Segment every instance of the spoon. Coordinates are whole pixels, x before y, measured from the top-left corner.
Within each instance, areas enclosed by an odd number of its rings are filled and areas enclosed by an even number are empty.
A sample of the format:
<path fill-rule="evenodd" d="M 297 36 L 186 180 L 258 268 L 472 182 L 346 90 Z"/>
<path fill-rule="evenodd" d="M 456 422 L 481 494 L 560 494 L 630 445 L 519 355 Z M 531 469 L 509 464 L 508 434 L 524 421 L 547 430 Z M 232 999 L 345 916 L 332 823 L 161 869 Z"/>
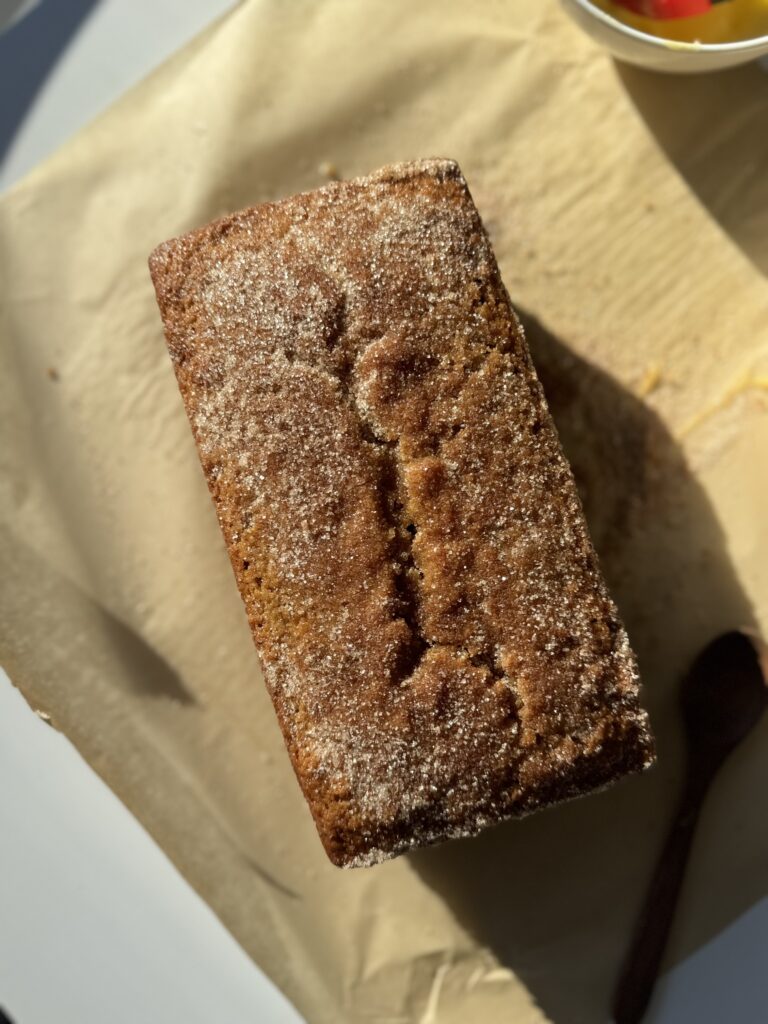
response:
<path fill-rule="evenodd" d="M 688 752 L 686 776 L 681 799 L 647 893 L 614 996 L 613 1012 L 616 1024 L 639 1024 L 648 1005 L 669 934 L 700 811 L 713 779 L 727 757 L 757 724 L 768 704 L 768 649 L 757 636 L 747 631 L 733 631 L 716 638 L 696 658 L 681 686 L 681 702 Z"/>

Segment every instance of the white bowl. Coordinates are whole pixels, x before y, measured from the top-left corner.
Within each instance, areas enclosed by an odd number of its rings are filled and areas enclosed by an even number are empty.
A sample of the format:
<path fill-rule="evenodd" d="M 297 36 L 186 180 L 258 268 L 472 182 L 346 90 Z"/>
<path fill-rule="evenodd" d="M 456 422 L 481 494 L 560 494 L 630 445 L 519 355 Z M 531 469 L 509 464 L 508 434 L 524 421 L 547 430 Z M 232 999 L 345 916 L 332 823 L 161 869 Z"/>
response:
<path fill-rule="evenodd" d="M 661 71 L 684 73 L 718 70 L 752 61 L 768 54 L 768 36 L 764 35 L 743 41 L 717 44 L 686 43 L 664 39 L 640 31 L 623 23 L 597 7 L 588 0 L 561 0 L 567 11 L 589 35 L 619 59 L 637 65 Z"/>

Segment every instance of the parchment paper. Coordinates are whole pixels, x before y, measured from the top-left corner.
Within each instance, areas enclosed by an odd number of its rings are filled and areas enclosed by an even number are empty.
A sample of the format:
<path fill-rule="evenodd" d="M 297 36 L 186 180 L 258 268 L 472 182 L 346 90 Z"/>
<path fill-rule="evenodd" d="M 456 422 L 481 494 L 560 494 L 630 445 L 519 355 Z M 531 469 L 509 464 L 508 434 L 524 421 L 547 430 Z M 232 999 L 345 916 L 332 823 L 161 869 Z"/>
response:
<path fill-rule="evenodd" d="M 674 683 L 695 650 L 717 631 L 752 620 L 768 630 L 768 287 L 759 267 L 768 267 L 768 78 L 755 67 L 686 83 L 620 70 L 568 22 L 553 0 L 375 2 L 250 0 L 205 33 L 0 202 L 0 489 L 0 660 L 33 707 L 44 710 L 138 817 L 247 950 L 313 1023 L 590 1022 L 606 1019 L 611 982 L 675 791 L 681 768 Z M 661 749 L 658 769 L 603 794 L 370 870 L 341 873 L 326 862 L 283 750 L 167 358 L 145 262 L 154 244 L 231 209 L 319 184 L 334 166 L 346 177 L 386 163 L 431 154 L 459 159 L 493 237 L 508 288 L 529 319 L 534 353 L 584 496 L 597 544 L 639 656 Z M 768 723 L 734 756 L 706 811 L 669 957 L 671 963 L 710 937 L 767 891 Z"/>

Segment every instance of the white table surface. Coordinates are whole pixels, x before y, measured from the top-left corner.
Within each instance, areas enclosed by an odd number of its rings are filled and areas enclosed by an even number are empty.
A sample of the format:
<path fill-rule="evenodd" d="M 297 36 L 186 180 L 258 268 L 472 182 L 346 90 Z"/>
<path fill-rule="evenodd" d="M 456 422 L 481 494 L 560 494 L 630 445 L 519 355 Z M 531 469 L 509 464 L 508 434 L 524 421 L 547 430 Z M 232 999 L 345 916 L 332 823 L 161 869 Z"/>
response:
<path fill-rule="evenodd" d="M 37 718 L 0 670 L 0 1007 L 17 1024 L 301 1024 L 301 1018 L 252 962 L 143 829 L 64 738 Z M 234 0 L 44 0 L 0 39 L 0 191 L 4 190 L 148 72 L 229 7 Z M 21 7 L 20 0 L 0 0 L 0 28 L 11 9 Z"/>
<path fill-rule="evenodd" d="M 18 1024 L 300 1024 L 300 1018 L 238 946 L 151 839 L 65 739 L 39 720 L 0 670 L 0 1006 Z M 233 4 L 231 0 L 45 0 L 0 40 L 0 192 L 11 184 L 199 30 Z M 647 1024 L 768 1024 L 768 900 L 763 901 L 662 979 Z M 21 7 L 21 0 L 0 0 L 0 26 L 11 9 Z"/>

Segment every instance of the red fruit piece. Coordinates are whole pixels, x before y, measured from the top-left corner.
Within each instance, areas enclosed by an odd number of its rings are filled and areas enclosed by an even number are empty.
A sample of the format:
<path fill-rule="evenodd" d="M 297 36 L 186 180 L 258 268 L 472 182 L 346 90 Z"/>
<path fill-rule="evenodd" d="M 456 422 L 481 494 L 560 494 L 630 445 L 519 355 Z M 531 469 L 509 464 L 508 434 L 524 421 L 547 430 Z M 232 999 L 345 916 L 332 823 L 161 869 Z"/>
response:
<path fill-rule="evenodd" d="M 615 0 L 619 5 L 639 14 L 652 18 L 665 19 L 687 17 L 707 13 L 713 6 L 712 0 Z"/>

